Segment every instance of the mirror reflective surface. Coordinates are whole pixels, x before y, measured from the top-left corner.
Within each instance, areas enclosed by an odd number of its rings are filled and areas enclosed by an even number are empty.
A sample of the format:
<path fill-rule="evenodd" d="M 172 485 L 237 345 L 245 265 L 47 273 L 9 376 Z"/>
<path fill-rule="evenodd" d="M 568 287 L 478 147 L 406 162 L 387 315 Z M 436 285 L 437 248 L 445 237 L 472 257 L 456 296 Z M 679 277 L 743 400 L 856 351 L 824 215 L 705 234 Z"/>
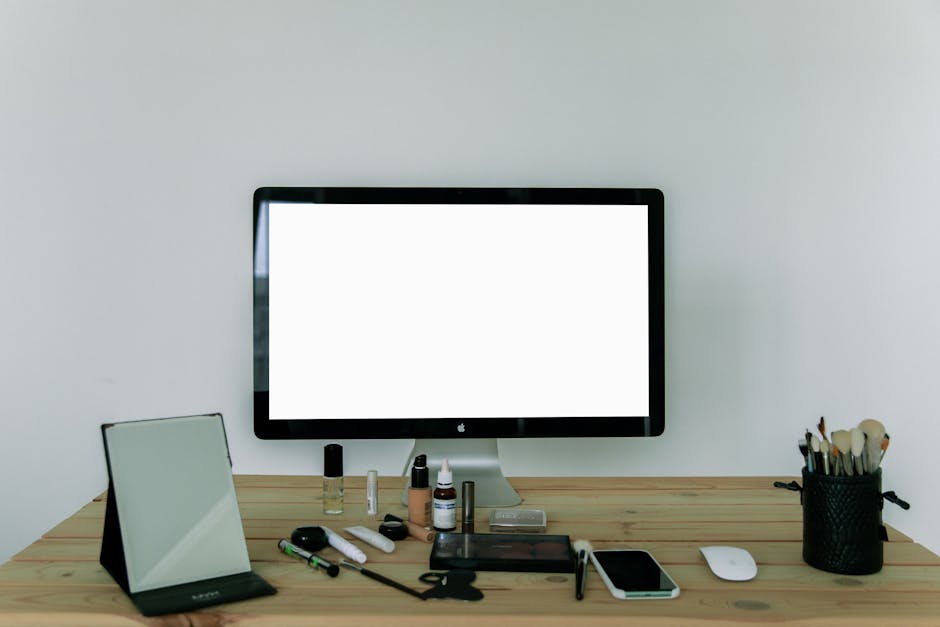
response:
<path fill-rule="evenodd" d="M 221 415 L 206 415 L 117 423 L 104 427 L 106 451 L 120 523 L 130 591 L 136 592 L 250 571 L 250 564 L 234 487 L 224 428 Z"/>

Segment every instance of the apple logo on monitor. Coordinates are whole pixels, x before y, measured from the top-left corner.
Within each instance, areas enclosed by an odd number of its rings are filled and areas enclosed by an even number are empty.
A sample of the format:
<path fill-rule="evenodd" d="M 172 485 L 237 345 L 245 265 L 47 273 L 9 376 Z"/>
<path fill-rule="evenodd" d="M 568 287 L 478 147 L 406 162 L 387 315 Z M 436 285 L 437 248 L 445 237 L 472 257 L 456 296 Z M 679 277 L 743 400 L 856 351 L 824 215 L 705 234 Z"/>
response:
<path fill-rule="evenodd" d="M 466 429 L 465 424 L 461 422 L 457 426 L 457 431 L 460 433 L 464 433 Z"/>

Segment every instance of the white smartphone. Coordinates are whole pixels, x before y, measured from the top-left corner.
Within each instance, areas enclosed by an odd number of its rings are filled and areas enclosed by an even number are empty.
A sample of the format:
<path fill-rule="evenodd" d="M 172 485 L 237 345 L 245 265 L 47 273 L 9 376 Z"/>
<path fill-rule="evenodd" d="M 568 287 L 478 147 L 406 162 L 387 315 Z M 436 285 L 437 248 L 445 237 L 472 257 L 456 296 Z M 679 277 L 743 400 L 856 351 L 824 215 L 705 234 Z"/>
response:
<path fill-rule="evenodd" d="M 679 587 L 648 551 L 636 549 L 610 549 L 608 550 L 596 550 L 591 553 L 591 560 L 614 598 L 629 600 L 636 599 L 673 598 L 679 596 Z"/>

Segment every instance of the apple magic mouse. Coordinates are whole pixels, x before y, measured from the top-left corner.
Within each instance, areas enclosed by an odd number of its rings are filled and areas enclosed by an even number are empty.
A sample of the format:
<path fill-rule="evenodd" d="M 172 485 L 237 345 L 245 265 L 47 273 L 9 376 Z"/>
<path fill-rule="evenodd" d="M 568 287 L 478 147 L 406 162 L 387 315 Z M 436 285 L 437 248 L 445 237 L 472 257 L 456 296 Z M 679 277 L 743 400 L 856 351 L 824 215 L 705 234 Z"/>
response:
<path fill-rule="evenodd" d="M 754 578 L 757 573 L 757 565 L 750 553 L 746 550 L 738 547 L 722 546 L 699 547 L 711 571 L 720 578 L 733 581 L 746 581 Z"/>

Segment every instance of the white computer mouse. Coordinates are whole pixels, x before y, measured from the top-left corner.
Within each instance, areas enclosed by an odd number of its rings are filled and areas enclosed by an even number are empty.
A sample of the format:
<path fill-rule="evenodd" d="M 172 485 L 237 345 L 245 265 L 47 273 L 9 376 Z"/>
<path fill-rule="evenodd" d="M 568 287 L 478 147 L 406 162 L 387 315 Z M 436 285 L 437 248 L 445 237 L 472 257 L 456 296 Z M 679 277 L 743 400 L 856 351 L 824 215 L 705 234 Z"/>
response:
<path fill-rule="evenodd" d="M 708 546 L 699 548 L 711 570 L 719 578 L 734 581 L 744 581 L 752 579 L 757 575 L 757 565 L 750 553 L 746 550 L 738 547 L 724 546 Z"/>

